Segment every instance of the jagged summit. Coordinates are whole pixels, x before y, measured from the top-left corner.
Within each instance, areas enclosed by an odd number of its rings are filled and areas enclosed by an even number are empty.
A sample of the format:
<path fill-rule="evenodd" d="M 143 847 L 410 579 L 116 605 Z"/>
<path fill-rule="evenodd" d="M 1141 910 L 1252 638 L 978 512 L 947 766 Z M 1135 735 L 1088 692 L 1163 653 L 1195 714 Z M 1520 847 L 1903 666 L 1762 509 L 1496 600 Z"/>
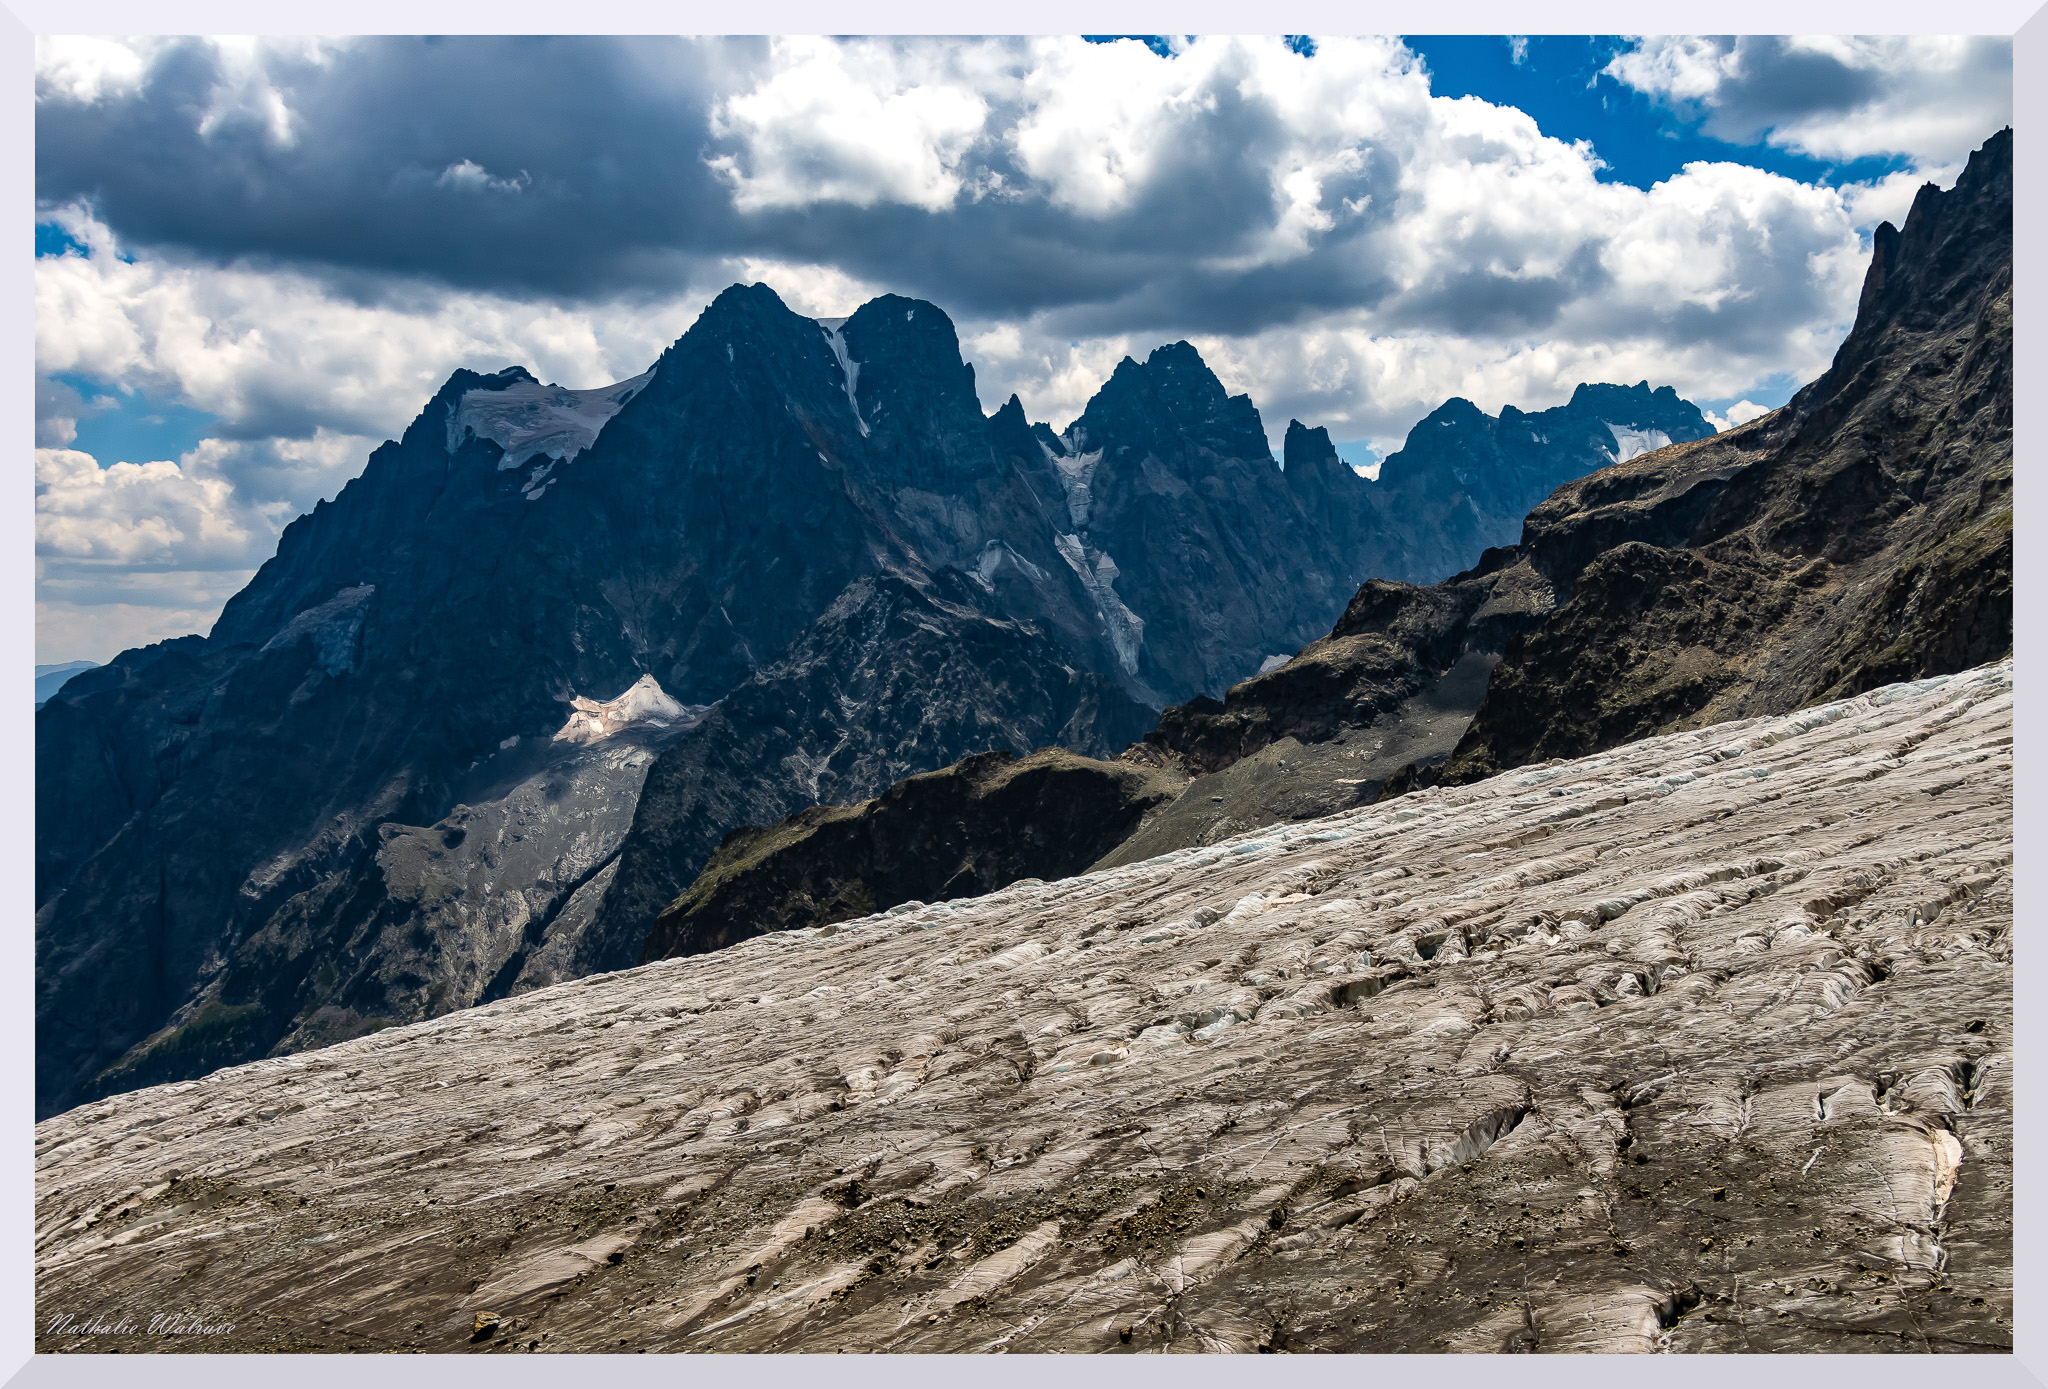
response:
<path fill-rule="evenodd" d="M 1260 414 L 1247 395 L 1230 396 L 1193 346 L 1183 341 L 1156 348 L 1142 365 L 1129 356 L 1121 360 L 1112 375 L 1065 432 L 1069 453 L 1112 447 L 1125 450 L 1145 449 L 1183 473 L 1205 472 L 1216 458 L 1272 462 Z"/>

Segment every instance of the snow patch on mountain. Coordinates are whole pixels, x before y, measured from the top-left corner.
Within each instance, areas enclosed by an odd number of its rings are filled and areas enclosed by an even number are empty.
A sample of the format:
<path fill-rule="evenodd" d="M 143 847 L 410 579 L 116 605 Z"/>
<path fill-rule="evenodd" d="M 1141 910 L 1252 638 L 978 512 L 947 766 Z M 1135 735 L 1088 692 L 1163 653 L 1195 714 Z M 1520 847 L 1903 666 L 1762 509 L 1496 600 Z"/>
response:
<path fill-rule="evenodd" d="M 1143 643 L 1144 620 L 1136 615 L 1115 592 L 1114 583 L 1119 574 L 1116 564 L 1107 553 L 1092 552 L 1089 546 L 1076 535 L 1056 534 L 1054 545 L 1080 579 L 1097 606 L 1097 616 L 1119 662 L 1127 673 L 1135 674 L 1138 652 Z"/>
<path fill-rule="evenodd" d="M 498 465 L 500 471 L 515 469 L 542 454 L 564 463 L 592 445 L 607 422 L 652 379 L 653 368 L 635 377 L 600 388 L 576 390 L 524 381 L 499 390 L 477 389 L 466 392 L 448 420 L 448 449 L 452 453 L 469 433 L 495 441 L 505 452 Z"/>
<path fill-rule="evenodd" d="M 630 726 L 643 724 L 658 728 L 695 726 L 709 711 L 710 705 L 686 706 L 666 693 L 652 675 L 642 675 L 633 685 L 612 700 L 600 701 L 577 695 L 571 702 L 573 713 L 551 740 L 558 743 L 587 744 L 598 742 Z"/>
<path fill-rule="evenodd" d="M 1625 462 L 1633 458 L 1671 445 L 1672 440 L 1666 432 L 1654 429 L 1640 430 L 1618 425 L 1611 422 L 1604 422 L 1616 441 L 1616 449 L 1610 456 L 1615 463 Z"/>
<path fill-rule="evenodd" d="M 857 398 L 857 383 L 861 364 L 851 359 L 843 335 L 843 328 L 847 318 L 814 319 L 824 331 L 843 372 L 845 389 L 861 435 L 866 438 L 871 432 L 861 415 Z"/>
<path fill-rule="evenodd" d="M 1071 523 L 1080 531 L 1088 526 L 1092 508 L 1091 478 L 1103 455 L 1103 450 L 1099 449 L 1086 453 L 1055 456 L 1041 441 L 1040 445 L 1057 471 L 1064 492 Z"/>
<path fill-rule="evenodd" d="M 991 540 L 986 544 L 969 572 L 985 590 L 993 592 L 993 579 L 1006 561 L 1026 575 L 1033 583 L 1043 584 L 1047 576 L 1044 571 L 1029 560 L 1018 554 L 1003 542 Z"/>

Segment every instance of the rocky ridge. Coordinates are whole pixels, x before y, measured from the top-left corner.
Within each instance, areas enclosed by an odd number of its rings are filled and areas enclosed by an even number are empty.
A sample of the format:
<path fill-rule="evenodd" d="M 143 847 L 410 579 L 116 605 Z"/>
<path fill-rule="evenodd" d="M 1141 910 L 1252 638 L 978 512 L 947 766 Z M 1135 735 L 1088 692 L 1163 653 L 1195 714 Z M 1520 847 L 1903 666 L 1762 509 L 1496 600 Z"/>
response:
<path fill-rule="evenodd" d="M 765 932 L 821 926 L 901 904 L 977 896 L 1026 878 L 1064 878 L 1083 871 L 1130 835 L 1147 811 L 1176 797 L 1186 780 L 1170 773 L 1089 759 L 1052 748 L 1022 758 L 993 751 L 897 783 L 874 799 L 852 807 L 813 805 L 773 827 L 736 829 L 724 839 L 689 890 L 662 911 L 642 948 L 644 960 L 716 949 Z"/>
<path fill-rule="evenodd" d="M 235 1329 L 205 1350 L 666 1351 L 2004 1351 L 2012 1348 L 2012 668 L 2009 662 L 1780 715 L 1678 733 L 1071 879 L 746 941 L 723 951 L 567 984 L 352 1042 L 99 1100 L 36 1126 L 37 1327 L 86 1300 L 111 1314 L 176 1306 Z M 110 1338 L 45 1332 L 38 1351 L 108 1350 Z"/>
<path fill-rule="evenodd" d="M 1402 448 L 1382 461 L 1375 486 L 1367 489 L 1354 545 L 1366 561 L 1358 581 L 1372 578 L 1427 585 L 1463 572 L 1488 548 L 1514 545 L 1521 536 L 1525 515 L 1559 487 L 1598 469 L 1672 444 L 1710 437 L 1715 431 L 1698 409 L 1668 386 L 1652 389 L 1646 380 L 1632 387 L 1581 383 L 1564 405 L 1529 413 L 1507 404 L 1495 418 L 1463 398 L 1451 398 L 1411 429 Z M 1301 430 L 1289 429 L 1288 468 L 1330 468 L 1335 452 L 1323 430 Z"/>
<path fill-rule="evenodd" d="M 1387 794 L 1440 777 L 1469 779 L 1553 756 L 1577 756 L 1656 733 L 1794 709 L 1894 680 L 1963 669 L 2011 650 L 2012 326 L 2012 161 L 2009 129 L 1977 150 L 1952 191 L 1923 186 L 1902 231 L 1880 226 L 1856 321 L 1828 372 L 1779 410 L 1728 433 L 1647 452 L 1563 485 L 1529 514 L 1517 546 L 1488 551 L 1473 568 L 1429 589 L 1376 581 L 1363 586 L 1330 633 L 1280 669 L 1166 712 L 1148 742 L 1199 771 L 1216 771 L 1284 737 L 1319 743 L 1344 728 L 1371 728 L 1475 659 L 1495 666 L 1446 765 L 1390 779 Z"/>

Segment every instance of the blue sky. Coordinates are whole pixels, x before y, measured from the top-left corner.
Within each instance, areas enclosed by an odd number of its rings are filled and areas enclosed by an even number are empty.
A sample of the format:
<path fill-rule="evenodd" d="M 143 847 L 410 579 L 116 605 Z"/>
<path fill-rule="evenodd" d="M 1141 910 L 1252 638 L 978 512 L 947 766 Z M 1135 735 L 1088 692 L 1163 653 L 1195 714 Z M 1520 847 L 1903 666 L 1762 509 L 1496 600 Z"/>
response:
<path fill-rule="evenodd" d="M 1431 75 L 1431 92 L 1441 96 L 1472 96 L 1527 111 L 1547 134 L 1567 141 L 1587 140 L 1605 165 L 1598 177 L 1645 187 L 1678 174 L 1686 163 L 1734 161 L 1805 182 L 1833 185 L 1876 179 L 1911 166 L 1909 153 L 1892 152 L 1835 162 L 1771 145 L 1760 139 L 1737 144 L 1703 134 L 1704 112 L 1690 116 L 1602 71 L 1630 44 L 1616 36 L 1408 36 L 1404 41 L 1422 57 Z"/>
<path fill-rule="evenodd" d="M 1407 39 L 897 40 L 41 40 L 37 60 L 38 660 L 103 659 L 121 646 L 204 628 L 293 516 L 358 472 L 376 442 L 399 433 L 451 370 L 523 364 L 545 379 L 586 387 L 638 374 L 727 283 L 761 280 L 802 312 L 833 316 L 885 291 L 932 299 L 954 319 L 989 410 L 1015 391 L 1032 417 L 1063 426 L 1123 356 L 1186 337 L 1280 435 L 1290 418 L 1328 427 L 1359 461 L 1384 453 L 1447 396 L 1540 410 L 1588 379 L 1670 384 L 1723 420 L 1775 405 L 1824 367 L 1847 324 L 1876 221 L 1901 216 L 1920 180 L 1951 181 L 1970 150 L 2011 118 L 2011 46 L 2005 39 L 1745 40 L 1417 37 Z"/>

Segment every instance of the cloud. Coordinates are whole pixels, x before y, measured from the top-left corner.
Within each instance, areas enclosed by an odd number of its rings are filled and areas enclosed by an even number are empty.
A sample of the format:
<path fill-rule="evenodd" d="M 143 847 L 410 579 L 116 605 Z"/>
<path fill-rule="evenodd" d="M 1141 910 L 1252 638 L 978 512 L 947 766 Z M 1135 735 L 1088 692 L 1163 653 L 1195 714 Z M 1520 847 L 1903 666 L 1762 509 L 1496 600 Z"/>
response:
<path fill-rule="evenodd" d="M 226 598 L 244 585 L 272 549 L 289 509 L 249 507 L 204 458 L 101 466 L 88 454 L 59 447 L 35 450 L 35 524 L 38 663 L 78 659 L 104 661 L 121 649 L 209 628 Z"/>
<path fill-rule="evenodd" d="M 494 177 L 482 166 L 471 160 L 466 159 L 446 167 L 435 180 L 436 186 L 472 193 L 518 193 L 531 184 L 531 177 L 524 169 L 516 176 L 509 178 Z"/>
<path fill-rule="evenodd" d="M 2012 119 L 2012 43 L 1998 36 L 1780 37 L 1747 36 L 1739 38 L 1647 38 L 1613 57 L 1605 73 L 1704 122 L 1705 133 L 1740 145 L 1759 141 L 1818 158 L 1846 161 L 1879 156 L 1904 156 L 1918 168 L 1959 168 L 1971 150 Z"/>
<path fill-rule="evenodd" d="M 84 578 L 49 572 L 39 563 L 36 590 L 36 664 L 51 664 L 76 660 L 104 662 L 120 651 L 190 634 L 208 635 L 226 601 L 252 578 L 255 571 L 100 571 Z"/>
<path fill-rule="evenodd" d="M 1736 402 L 1822 370 L 1852 315 L 1870 226 L 1901 216 L 1923 177 L 1944 177 L 2010 113 L 2010 46 L 2002 40 L 1643 40 L 1615 59 L 1609 73 L 1730 138 L 1760 138 L 1832 159 L 1903 153 L 1913 168 L 1833 189 L 1731 163 L 1696 163 L 1649 189 L 1603 180 L 1590 147 L 1556 139 L 1514 107 L 1434 96 L 1416 55 L 1392 38 L 1199 38 L 1160 45 L 1070 39 L 583 39 L 41 40 L 36 73 L 37 213 L 85 249 L 36 261 L 37 443 L 62 452 L 95 400 L 126 387 L 216 417 L 215 437 L 176 460 L 132 460 L 143 472 L 53 483 L 49 545 L 53 585 L 152 563 L 165 573 L 225 573 L 263 551 L 280 518 L 329 494 L 459 366 L 491 371 L 514 362 L 569 386 L 601 385 L 642 371 L 726 283 L 765 280 L 802 313 L 839 316 L 882 291 L 930 298 L 954 317 L 988 409 L 1017 391 L 1033 418 L 1069 421 L 1124 355 L 1186 337 L 1281 430 L 1290 416 L 1385 450 L 1448 395 L 1541 409 L 1586 380 L 1667 382 L 1701 401 Z M 140 612 L 153 602 L 105 590 L 106 602 Z"/>
<path fill-rule="evenodd" d="M 1723 412 L 1703 411 L 1705 418 L 1719 431 L 1723 432 L 1770 413 L 1770 409 L 1745 398 L 1737 401 Z"/>
<path fill-rule="evenodd" d="M 1045 390 L 1047 415 L 1071 406 L 1078 363 L 1185 335 L 1249 344 L 1275 334 L 1378 343 L 1376 359 L 1441 360 L 1429 341 L 1468 343 L 1484 361 L 1583 361 L 1618 352 L 1670 362 L 1659 380 L 1717 356 L 1751 377 L 1805 368 L 1848 321 L 1868 220 L 1912 196 L 1909 177 L 1832 191 L 1734 164 L 1697 164 L 1648 190 L 1600 180 L 1591 149 L 1552 138 L 1516 108 L 1433 96 L 1415 56 L 1393 39 L 1327 39 L 1314 46 L 1203 37 L 1170 49 L 1069 40 L 863 41 L 364 40 L 331 48 L 157 44 L 118 82 L 68 77 L 83 60 L 47 55 L 38 131 L 43 203 L 91 252 L 39 263 L 38 366 L 148 385 L 218 416 L 235 439 L 392 433 L 451 367 L 523 359 L 539 373 L 589 384 L 637 372 L 728 279 L 765 279 L 816 313 L 841 313 L 883 289 L 931 297 L 983 341 L 983 385 Z M 1732 106 L 1753 54 L 1707 40 L 1646 43 L 1617 59 L 1637 82 L 1682 99 Z M 241 100 L 256 124 L 199 135 L 192 111 L 260 90 L 278 94 L 294 146 L 259 120 L 268 98 Z M 1839 68 L 1900 57 L 1882 46 L 1822 55 Z M 1329 398 L 1345 417 L 1387 418 L 1390 402 Z M 221 191 L 202 224 L 189 223 L 195 188 Z M 184 166 L 174 210 L 152 179 Z M 1345 377 L 1361 392 L 1377 380 L 1360 357 Z"/>
<path fill-rule="evenodd" d="M 41 36 L 35 40 L 36 97 L 89 105 L 107 97 L 132 93 L 140 84 L 151 60 L 155 42 L 148 39 L 123 41 L 91 36 Z"/>
<path fill-rule="evenodd" d="M 959 164 L 982 131 L 989 109 L 974 80 L 991 74 L 962 72 L 986 49 L 974 44 L 903 48 L 883 42 L 793 38 L 772 40 L 772 70 L 758 86 L 716 103 L 709 125 L 712 136 L 737 143 L 738 152 L 715 156 L 707 162 L 732 185 L 734 206 L 741 212 L 804 206 L 817 201 L 842 201 L 861 208 L 885 200 L 937 212 L 951 206 L 964 187 Z"/>
<path fill-rule="evenodd" d="M 1390 252 L 1434 260 L 1457 310 L 1534 323 L 1567 297 L 1600 292 L 1595 261 L 1543 266 L 1554 233 L 1564 260 L 1613 232 L 1614 196 L 1584 214 L 1573 205 L 1597 182 L 1591 151 L 1545 136 L 1524 113 L 1473 99 L 1434 98 L 1415 55 L 1393 39 L 1194 39 L 1163 55 L 1142 43 L 1030 40 L 622 40 L 366 39 L 322 47 L 167 40 L 135 53 L 120 82 L 77 76 L 81 61 L 52 50 L 42 62 L 37 128 L 38 199 L 45 209 L 86 203 L 130 245 L 225 265 L 241 257 L 327 276 L 406 277 L 518 299 L 669 298 L 738 258 L 820 266 L 984 317 L 1070 311 L 1077 331 L 1122 331 L 1166 323 L 1245 332 L 1332 308 L 1372 311 L 1395 289 L 1381 261 Z M 1679 81 L 1690 49 L 1634 50 L 1637 81 L 1728 103 L 1735 87 Z"/>
<path fill-rule="evenodd" d="M 256 537 L 232 511 L 232 484 L 202 467 L 189 471 L 176 462 L 119 463 L 103 468 L 89 454 L 67 449 L 35 450 L 35 534 L 38 554 L 67 563 L 115 564 L 129 569 L 174 566 L 188 569 L 243 567 L 264 556 L 250 552 Z"/>
<path fill-rule="evenodd" d="M 224 266 L 146 255 L 126 258 L 109 228 L 75 205 L 54 214 L 90 253 L 42 257 L 35 264 L 37 370 L 43 376 L 75 374 L 128 385 L 219 417 L 218 430 L 239 441 L 395 437 L 454 368 L 496 370 L 517 361 L 545 379 L 578 386 L 602 385 L 638 373 L 692 320 L 706 298 L 615 304 L 599 310 L 407 283 L 387 284 L 376 299 L 354 297 L 307 273 L 237 263 Z M 54 389 L 40 405 L 53 423 L 79 407 Z M 361 465 L 337 460 L 325 483 L 337 485 Z M 333 489 L 325 484 L 310 496 L 297 489 L 279 493 L 304 506 Z"/>
<path fill-rule="evenodd" d="M 720 94 L 706 67 L 707 47 L 681 39 L 371 38 L 344 41 L 168 39 L 133 46 L 134 68 L 62 46 L 38 51 L 36 158 L 38 203 L 46 208 L 89 199 L 128 244 L 175 249 L 219 263 L 247 256 L 384 275 L 418 276 L 498 293 L 605 294 L 674 283 L 680 262 L 715 245 L 733 219 L 727 190 L 704 161 L 710 103 Z M 761 45 L 735 41 L 717 46 L 722 77 L 745 81 Z M 464 164 L 501 183 L 527 178 L 518 197 L 481 197 Z"/>

